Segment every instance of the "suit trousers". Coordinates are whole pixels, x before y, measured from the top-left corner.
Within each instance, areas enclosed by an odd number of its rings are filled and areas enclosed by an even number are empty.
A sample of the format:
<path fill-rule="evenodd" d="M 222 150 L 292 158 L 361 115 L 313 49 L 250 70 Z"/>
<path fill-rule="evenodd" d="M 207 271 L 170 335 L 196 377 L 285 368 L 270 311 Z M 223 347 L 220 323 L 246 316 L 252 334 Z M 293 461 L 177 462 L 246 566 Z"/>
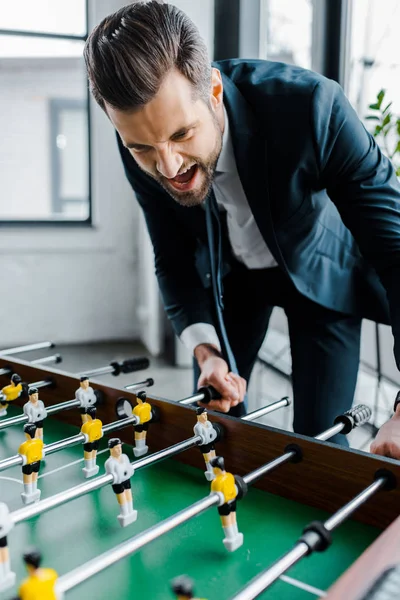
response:
<path fill-rule="evenodd" d="M 292 360 L 292 373 L 294 416 L 293 428 L 295 432 L 313 437 L 332 426 L 335 417 L 351 407 L 356 385 L 360 351 L 361 317 L 336 312 L 315 303 L 299 293 L 287 275 L 278 267 L 268 269 L 252 270 L 235 261 L 234 268 L 224 279 L 224 320 L 228 336 L 238 367 L 240 375 L 249 381 L 257 355 L 265 337 L 273 307 L 278 306 L 283 308 L 287 316 Z M 230 410 L 232 416 L 244 415 L 243 404 Z M 346 437 L 338 435 L 330 441 L 347 445 Z M 199 375 L 199 369 L 195 363 L 195 384 Z"/>

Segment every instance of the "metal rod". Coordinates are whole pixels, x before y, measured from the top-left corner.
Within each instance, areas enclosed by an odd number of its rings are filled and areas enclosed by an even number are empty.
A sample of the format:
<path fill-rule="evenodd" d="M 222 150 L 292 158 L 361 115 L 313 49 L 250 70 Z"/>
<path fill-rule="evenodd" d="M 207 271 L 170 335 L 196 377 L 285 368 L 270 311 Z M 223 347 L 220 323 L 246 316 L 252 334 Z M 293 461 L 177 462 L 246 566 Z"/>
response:
<path fill-rule="evenodd" d="M 44 446 L 46 456 L 72 446 L 77 445 L 80 443 L 84 443 L 86 437 L 81 433 L 76 435 Z M 123 428 L 131 424 L 138 424 L 139 419 L 136 415 L 105 425 L 103 428 L 103 433 L 109 433 Z M 13 457 L 0 461 L 0 471 L 3 471 L 17 464 L 22 464 L 22 459 L 20 455 L 15 455 Z"/>
<path fill-rule="evenodd" d="M 259 468 L 248 474 L 243 478 L 248 485 L 253 483 L 259 479 L 266 474 L 270 472 L 279 466 L 288 462 L 295 456 L 295 451 L 291 451 L 284 454 L 270 462 L 263 465 Z M 321 440 L 325 440 L 329 439 L 341 431 L 344 427 L 344 423 L 338 423 L 338 424 L 321 433 L 317 435 L 314 439 Z"/>
<path fill-rule="evenodd" d="M 292 550 L 287 553 L 280 559 L 271 565 L 268 570 L 255 577 L 251 582 L 230 600 L 252 600 L 256 598 L 285 572 L 300 560 L 300 559 L 308 553 L 308 546 L 304 543 L 298 543 Z"/>
<path fill-rule="evenodd" d="M 58 354 L 51 355 L 47 357 L 42 358 L 31 361 L 31 364 L 37 365 L 52 364 L 52 363 L 57 364 L 61 362 L 62 362 L 62 358 L 61 354 L 57 353 Z"/>
<path fill-rule="evenodd" d="M 140 419 L 136 415 L 132 415 L 132 416 L 103 426 L 102 429 L 104 434 L 118 430 L 123 428 L 131 424 L 135 425 L 139 425 Z"/>
<path fill-rule="evenodd" d="M 148 387 L 152 386 L 154 384 L 154 380 L 150 378 L 140 382 L 129 384 L 125 386 L 124 385 L 124 389 L 129 390 L 140 389 L 138 388 Z"/>
<path fill-rule="evenodd" d="M 30 361 L 32 365 L 36 365 L 55 364 L 62 362 L 62 358 L 61 354 L 55 354 L 47 357 L 37 359 Z M 0 370 L 0 375 L 10 375 L 13 373 L 14 369 L 10 368 L 3 368 L 1 369 Z"/>
<path fill-rule="evenodd" d="M 98 375 L 102 375 L 111 374 L 115 371 L 115 367 L 113 367 L 110 365 L 107 366 L 98 368 L 83 372 L 83 373 L 78 374 L 78 377 L 81 376 L 93 377 Z"/>
<path fill-rule="evenodd" d="M 191 404 L 195 402 L 204 400 L 205 396 L 205 394 L 203 393 L 200 393 L 193 395 L 178 401 L 178 403 L 183 405 L 187 405 Z"/>
<path fill-rule="evenodd" d="M 259 479 L 266 474 L 270 472 L 279 466 L 288 462 L 295 456 L 295 451 L 291 452 L 288 452 L 278 457 L 272 461 L 266 464 L 246 475 L 243 478 L 246 484 L 250 485 Z"/>
<path fill-rule="evenodd" d="M 49 387 L 53 385 L 55 383 L 51 380 L 47 379 L 48 380 L 41 380 L 29 384 L 28 387 L 35 387 L 39 389 L 40 388 Z"/>
<path fill-rule="evenodd" d="M 14 466 L 18 465 L 22 465 L 23 461 L 22 457 L 19 455 L 15 455 L 7 459 L 0 461 L 0 471 L 5 470 Z"/>
<path fill-rule="evenodd" d="M 77 400 L 71 400 L 62 403 L 51 406 L 46 409 L 48 415 L 60 412 L 67 409 L 80 406 L 80 402 Z M 11 426 L 23 423 L 28 422 L 28 417 L 25 415 L 21 415 L 19 416 L 10 418 L 0 421 L 0 430 L 4 429 Z"/>
<path fill-rule="evenodd" d="M 75 587 L 84 581 L 114 564 L 116 562 L 140 549 L 144 546 L 213 506 L 218 505 L 220 501 L 219 494 L 213 493 L 161 522 L 106 552 L 58 579 L 57 588 L 57 593 L 63 593 Z"/>
<path fill-rule="evenodd" d="M 353 513 L 358 508 L 377 492 L 384 487 L 388 480 L 384 477 L 380 477 L 364 490 L 340 509 L 333 515 L 329 519 L 325 521 L 324 525 L 327 530 L 332 531 L 335 529 Z"/>
<path fill-rule="evenodd" d="M 3 356 L 13 354 L 22 353 L 34 350 L 42 349 L 47 348 L 53 348 L 55 344 L 49 341 L 27 345 L 0 350 L 0 356 Z"/>
<path fill-rule="evenodd" d="M 256 410 L 242 417 L 241 420 L 246 421 L 252 421 L 256 419 L 266 415 L 279 409 L 290 405 L 290 401 L 288 397 L 285 397 L 266 406 L 262 408 Z"/>
<path fill-rule="evenodd" d="M 104 475 L 96 478 L 89 481 L 44 499 L 37 503 L 22 508 L 12 513 L 11 516 L 14 524 L 24 521 L 77 498 L 79 498 L 85 494 L 103 487 L 113 482 L 113 475 Z M 201 443 L 201 436 L 192 437 L 142 459 L 132 462 L 135 471 L 148 466 L 165 458 L 172 456 Z"/>
<path fill-rule="evenodd" d="M 342 431 L 344 427 L 344 423 L 338 423 L 327 430 L 317 435 L 314 439 L 321 441 L 325 441 L 329 439 Z"/>
<path fill-rule="evenodd" d="M 256 598 L 278 579 L 283 574 L 303 557 L 309 553 L 309 546 L 305 543 L 299 540 L 293 548 L 256 577 L 230 600 L 252 600 Z M 333 531 L 372 496 L 385 486 L 388 480 L 384 477 L 380 477 L 374 482 L 340 509 L 322 524 L 329 531 Z"/>

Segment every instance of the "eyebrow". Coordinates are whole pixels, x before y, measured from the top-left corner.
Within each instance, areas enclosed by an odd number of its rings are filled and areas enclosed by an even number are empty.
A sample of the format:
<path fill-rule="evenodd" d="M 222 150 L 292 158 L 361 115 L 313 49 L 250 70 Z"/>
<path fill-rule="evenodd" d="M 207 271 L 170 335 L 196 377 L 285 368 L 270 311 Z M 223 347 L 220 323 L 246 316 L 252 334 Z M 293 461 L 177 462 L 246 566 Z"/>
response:
<path fill-rule="evenodd" d="M 172 140 L 182 134 L 197 126 L 197 125 L 199 121 L 197 119 L 196 121 L 186 126 L 182 127 L 178 130 L 176 131 L 170 136 L 170 140 Z M 129 142 L 124 145 L 128 149 L 141 148 L 145 148 L 150 147 L 147 145 L 134 142 Z"/>

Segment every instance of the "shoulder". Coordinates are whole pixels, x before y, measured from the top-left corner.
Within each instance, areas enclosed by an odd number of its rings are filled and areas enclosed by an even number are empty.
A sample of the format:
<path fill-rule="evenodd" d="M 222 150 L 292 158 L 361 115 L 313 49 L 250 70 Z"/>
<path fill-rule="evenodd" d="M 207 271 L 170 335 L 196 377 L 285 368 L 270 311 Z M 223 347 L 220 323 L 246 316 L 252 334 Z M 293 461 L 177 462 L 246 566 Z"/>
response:
<path fill-rule="evenodd" d="M 272 96 L 284 96 L 294 93 L 307 96 L 312 93 L 316 85 L 329 81 L 328 79 L 316 72 L 293 65 L 285 63 L 258 59 L 251 60 L 237 59 L 232 60 L 219 61 L 212 64 L 217 67 L 225 77 L 231 81 L 246 95 L 258 94 Z"/>

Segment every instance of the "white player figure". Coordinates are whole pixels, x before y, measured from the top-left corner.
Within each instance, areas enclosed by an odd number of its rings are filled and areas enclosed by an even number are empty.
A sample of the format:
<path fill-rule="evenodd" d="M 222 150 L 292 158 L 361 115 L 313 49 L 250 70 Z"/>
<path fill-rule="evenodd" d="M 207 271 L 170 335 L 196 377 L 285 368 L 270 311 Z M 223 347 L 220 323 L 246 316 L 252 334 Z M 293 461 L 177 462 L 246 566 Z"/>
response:
<path fill-rule="evenodd" d="M 105 465 L 106 473 L 113 475 L 113 482 L 112 487 L 113 491 L 116 495 L 120 509 L 120 513 L 117 517 L 122 528 L 137 520 L 137 510 L 133 510 L 133 504 L 130 479 L 134 473 L 134 469 L 127 455 L 122 453 L 122 444 L 120 438 L 113 438 L 108 441 L 108 447 L 110 450 L 110 457 L 106 460 Z"/>
<path fill-rule="evenodd" d="M 88 419 L 87 416 L 87 409 L 96 406 L 97 398 L 93 389 L 89 384 L 89 379 L 86 375 L 80 378 L 80 387 L 76 390 L 75 394 L 75 398 L 79 401 L 80 405 L 80 411 L 83 425 Z"/>
<path fill-rule="evenodd" d="M 14 524 L 10 516 L 9 510 L 6 504 L 0 502 L 0 592 L 4 591 L 15 584 L 16 574 L 11 571 L 9 554 L 7 537 L 14 525 Z"/>
<path fill-rule="evenodd" d="M 214 444 L 214 442 L 218 436 L 218 434 L 212 423 L 208 421 L 208 417 L 206 409 L 202 407 L 196 409 L 197 418 L 197 422 L 193 429 L 196 436 L 200 436 L 202 439 L 201 445 L 199 446 L 204 458 L 206 466 L 205 476 L 208 481 L 212 481 L 215 477 L 213 469 L 211 465 L 211 461 L 216 455 Z"/>
<path fill-rule="evenodd" d="M 34 387 L 28 389 L 29 401 L 23 406 L 23 410 L 24 414 L 28 417 L 28 423 L 32 423 L 36 425 L 37 428 L 35 436 L 43 440 L 43 421 L 47 416 L 47 412 L 43 401 L 39 399 L 38 389 Z"/>

